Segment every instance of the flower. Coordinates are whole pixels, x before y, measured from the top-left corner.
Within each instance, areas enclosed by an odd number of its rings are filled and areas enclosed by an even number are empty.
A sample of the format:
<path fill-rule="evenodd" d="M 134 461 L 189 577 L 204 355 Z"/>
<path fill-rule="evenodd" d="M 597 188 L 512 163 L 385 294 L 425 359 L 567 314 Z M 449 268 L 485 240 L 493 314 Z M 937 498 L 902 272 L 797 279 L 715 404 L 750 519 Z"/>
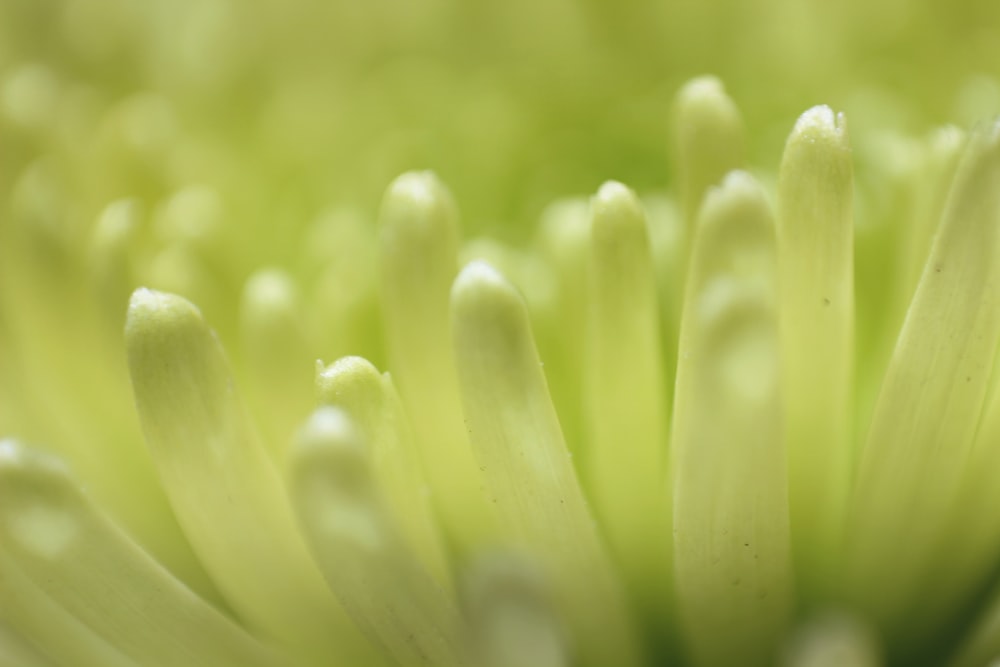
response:
<path fill-rule="evenodd" d="M 410 665 L 508 667 L 691 665 L 987 665 L 1000 658 L 1000 520 L 994 480 L 1000 424 L 995 353 L 1000 335 L 1000 122 L 920 132 L 942 115 L 942 91 L 996 44 L 986 20 L 966 43 L 955 40 L 976 19 L 972 7 L 943 22 L 933 9 L 850 5 L 852 21 L 773 0 L 748 14 L 735 3 L 682 10 L 625 3 L 615 10 L 560 2 L 483 9 L 439 0 L 423 7 L 147 2 L 71 0 L 46 6 L 0 6 L 0 123 L 6 143 L 0 175 L 0 487 L 0 664 L 85 666 L 261 666 Z M 650 138 L 666 109 L 658 66 L 679 54 L 695 59 L 712 31 L 733 38 L 697 60 L 733 76 L 732 97 L 716 77 L 698 77 L 681 86 L 673 104 L 673 167 Z M 999 97 L 989 76 L 971 76 L 958 92 L 957 116 L 982 115 Z M 897 57 L 864 73 L 877 29 L 898 22 Z M 787 108 L 818 91 L 846 101 L 852 118 L 817 105 L 790 122 Z M 954 56 L 922 70 L 897 66 L 932 43 L 954 47 Z M 623 176 L 644 194 L 607 180 L 590 199 L 568 196 L 597 174 Z M 765 95 L 741 67 L 782 80 Z M 432 171 L 411 171 L 414 161 L 433 164 L 455 185 L 456 197 Z M 377 206 L 369 195 L 399 171 Z M 800 28 L 774 32 L 774 14 Z M 653 186 L 670 170 L 671 193 Z"/>

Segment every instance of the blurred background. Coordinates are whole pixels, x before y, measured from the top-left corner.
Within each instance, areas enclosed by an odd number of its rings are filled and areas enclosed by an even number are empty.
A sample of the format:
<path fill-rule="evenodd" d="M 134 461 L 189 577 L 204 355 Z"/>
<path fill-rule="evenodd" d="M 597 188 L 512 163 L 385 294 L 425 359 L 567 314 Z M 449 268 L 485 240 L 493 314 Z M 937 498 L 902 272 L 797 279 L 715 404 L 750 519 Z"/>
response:
<path fill-rule="evenodd" d="M 859 326 L 877 327 L 884 285 L 891 225 L 915 217 L 912 173 L 927 157 L 925 137 L 944 122 L 967 127 L 1000 111 L 1000 4 L 993 0 L 804 0 L 18 0 L 0 0 L 0 430 L 43 442 L 81 436 L 69 409 L 97 425 L 117 421 L 128 395 L 121 367 L 121 328 L 129 292 L 139 284 L 182 294 L 198 304 L 234 355 L 271 357 L 275 347 L 299 347 L 305 363 L 352 353 L 384 363 L 377 304 L 375 220 L 381 195 L 391 180 L 408 169 L 434 169 L 455 194 L 467 239 L 488 236 L 515 247 L 538 243 L 539 222 L 551 202 L 591 194 L 607 179 L 621 180 L 646 197 L 651 217 L 671 218 L 673 99 L 683 82 L 706 73 L 719 76 L 745 117 L 748 164 L 769 184 L 791 125 L 802 111 L 821 102 L 847 112 L 856 159 L 859 236 L 886 240 L 858 247 L 858 279 L 874 297 L 861 299 Z M 307 315 L 315 345 L 274 345 L 268 332 L 257 343 L 238 333 L 260 319 L 295 322 Z M 78 407 L 80 389 L 99 367 L 124 393 L 107 399 L 103 412 Z M 499 259 L 517 283 L 554 299 L 531 266 L 521 272 Z M 67 422 L 63 433 L 51 433 L 49 414 Z M 292 302 L 301 313 L 274 313 Z M 135 439 L 134 424 L 119 439 Z"/>
<path fill-rule="evenodd" d="M 646 197 L 658 197 L 664 220 L 671 217 L 673 99 L 683 82 L 706 73 L 719 76 L 745 117 L 748 163 L 768 185 L 793 122 L 807 108 L 823 102 L 848 113 L 857 176 L 859 308 L 859 326 L 877 328 L 892 225 L 922 217 L 911 174 L 927 159 L 926 136 L 944 122 L 966 127 L 1000 112 L 1000 4 L 993 0 L 847 0 L 820 2 L 793 0 L 6 0 L 0 0 L 0 400 L 0 429 L 47 442 L 77 431 L 66 413 L 96 365 L 121 378 L 121 328 L 129 292 L 139 284 L 174 292 L 196 301 L 236 357 L 254 347 L 261 358 L 273 356 L 269 335 L 249 344 L 238 332 L 261 318 L 294 321 L 300 314 L 272 312 L 293 302 L 311 321 L 316 346 L 300 345 L 305 362 L 353 353 L 384 362 L 378 319 L 374 223 L 381 195 L 392 178 L 409 169 L 434 169 L 455 194 L 467 238 L 488 236 L 515 247 L 538 242 L 539 222 L 551 202 L 590 194 L 606 179 L 622 180 Z M 81 367 L 80 348 L 105 349 L 108 361 Z M 61 435 L 38 428 L 57 412 L 69 425 Z M 518 284 L 547 289 L 528 266 Z M 85 410 L 79 416 L 103 425 L 109 419 Z M 107 414 L 119 414 L 122 405 L 109 397 Z"/>
<path fill-rule="evenodd" d="M 999 109 L 1000 5 L 992 0 L 843 0 L 836 2 L 788 0 L 295 0 L 1 0 L 0 5 L 0 65 L 3 142 L 0 151 L 0 188 L 9 189 L 40 151 L 52 154 L 49 177 L 75 193 L 72 215 L 88 221 L 113 196 L 137 196 L 153 201 L 191 183 L 215 188 L 244 229 L 272 229 L 262 253 L 280 255 L 291 247 L 281 239 L 334 201 L 373 211 L 386 184 L 403 170 L 432 167 L 455 192 L 468 227 L 515 239 L 554 197 L 592 192 L 605 178 L 619 179 L 642 191 L 665 189 L 671 181 L 669 121 L 672 97 L 683 80 L 705 73 L 718 75 L 746 116 L 751 163 L 771 170 L 796 115 L 820 102 L 847 111 L 854 133 L 878 126 L 917 132 L 944 122 L 968 124 Z"/>

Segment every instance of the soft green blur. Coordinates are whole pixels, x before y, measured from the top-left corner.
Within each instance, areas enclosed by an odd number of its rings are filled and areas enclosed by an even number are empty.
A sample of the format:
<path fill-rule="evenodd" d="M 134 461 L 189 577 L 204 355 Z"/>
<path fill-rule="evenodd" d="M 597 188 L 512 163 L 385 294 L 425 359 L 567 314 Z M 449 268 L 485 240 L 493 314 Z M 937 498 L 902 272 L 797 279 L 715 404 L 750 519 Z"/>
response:
<path fill-rule="evenodd" d="M 292 267 L 300 284 L 350 283 L 357 291 L 332 304 L 302 297 L 340 325 L 327 350 L 303 350 L 300 359 L 333 358 L 349 350 L 383 362 L 375 315 L 363 307 L 375 285 L 372 214 L 387 183 L 407 169 L 434 169 L 455 194 L 466 233 L 522 242 L 530 236 L 545 206 L 560 197 L 588 193 L 613 178 L 647 194 L 672 185 L 670 109 L 679 84 L 706 71 L 719 76 L 744 114 L 750 163 L 774 168 L 789 127 L 803 109 L 822 102 L 847 112 L 858 153 L 859 225 L 901 217 L 890 179 L 906 153 L 895 132 L 920 134 L 946 121 L 969 125 L 1000 110 L 1000 5 L 992 0 L 800 2 L 796 0 L 512 0 L 504 2 L 449 0 L 1 0 L 0 5 L 0 251 L 6 285 L 0 317 L 0 339 L 20 339 L 15 356 L 0 356 L 0 370 L 11 398 L 0 410 L 0 427 L 47 442 L 46 429 L 16 401 L 36 390 L 46 396 L 40 413 L 75 402 L 79 378 L 54 378 L 34 367 L 34 355 L 46 357 L 54 373 L 72 373 L 77 361 L 63 341 L 71 333 L 87 344 L 91 280 L 112 322 L 121 322 L 130 280 L 175 291 L 195 300 L 228 342 L 252 355 L 254 342 L 235 345 L 240 293 L 252 272 L 267 266 Z M 136 198 L 131 222 L 97 224 L 108 203 L 123 197 Z M 859 258 L 858 272 L 876 286 L 883 260 Z M 99 409 L 117 414 L 120 397 L 84 409 L 88 419 L 107 424 Z M 118 334 L 113 331 L 94 347 L 120 360 Z"/>
<path fill-rule="evenodd" d="M 356 205 L 365 228 L 386 184 L 407 169 L 433 169 L 457 196 L 466 233 L 523 241 L 547 204 L 559 197 L 588 193 L 610 178 L 646 194 L 677 182 L 672 173 L 669 113 L 675 91 L 690 77 L 710 72 L 723 80 L 747 121 L 749 164 L 776 165 L 787 131 L 802 110 L 821 102 L 848 113 L 855 146 L 880 148 L 866 137 L 883 129 L 919 134 L 946 121 L 968 126 L 1000 109 L 1000 5 L 989 0 L 920 1 L 672 0 L 353 1 L 349 0 L 1 0 L 0 5 L 0 206 L 7 220 L 35 219 L 61 245 L 82 244 L 102 208 L 118 197 L 136 197 L 151 212 L 184 187 L 210 188 L 209 222 L 158 223 L 155 247 L 195 234 L 202 245 L 239 247 L 213 269 L 221 294 L 190 294 L 225 330 L 234 319 L 233 294 L 259 266 L 299 264 L 303 229 L 332 206 Z M 868 183 L 863 166 L 859 174 L 861 192 L 885 193 L 884 182 Z M 154 267 L 162 272 L 187 260 L 174 254 Z M 10 225 L 1 224 L 0 243 L 6 243 Z M 893 205 L 875 193 L 873 206 Z"/>
<path fill-rule="evenodd" d="M 423 0 L 358 2 L 349 0 L 4 0 L 0 5 L 0 72 L 7 81 L 3 96 L 5 116 L 12 115 L 10 77 L 25 63 L 46 65 L 52 78 L 48 101 L 29 121 L 44 127 L 61 126 L 67 162 L 87 162 L 99 174 L 102 195 L 157 195 L 191 179 L 217 186 L 230 198 L 241 228 L 294 228 L 331 201 L 349 199 L 371 211 L 386 182 L 407 169 L 432 168 L 452 187 L 473 229 L 524 228 L 554 196 L 588 192 L 610 177 L 645 192 L 670 182 L 666 110 L 680 82 L 709 71 L 724 80 L 751 128 L 750 162 L 773 165 L 787 129 L 802 110 L 820 102 L 845 110 L 856 126 L 889 125 L 912 131 L 947 121 L 971 122 L 994 110 L 1000 91 L 987 78 L 1000 73 L 1000 6 L 990 0 L 846 0 L 838 2 L 783 0 L 513 0 L 506 2 Z M 133 167 L 108 168 L 110 124 L 126 125 L 130 96 L 134 129 L 148 151 L 167 153 L 169 161 L 137 154 Z M 0 182 L 8 184 L 34 152 L 35 140 L 7 127 L 0 164 Z M 284 235 L 272 231 L 260 255 L 289 252 Z M 147 95 L 145 113 L 135 110 L 135 95 Z"/>
<path fill-rule="evenodd" d="M 210 601 L 220 595 L 184 540 L 142 441 L 124 361 L 122 328 L 128 294 L 141 284 L 195 301 L 222 340 L 254 416 L 278 458 L 310 407 L 313 362 L 356 353 L 397 374 L 406 401 L 405 370 L 392 356 L 393 336 L 414 338 L 414 327 L 383 323 L 378 304 L 391 298 L 378 274 L 375 213 L 388 183 L 409 170 L 434 170 L 455 196 L 464 238 L 489 237 L 573 263 L 572 231 L 558 226 L 575 198 L 614 178 L 647 197 L 654 231 L 676 221 L 663 193 L 679 196 L 673 106 L 678 88 L 692 77 L 711 72 L 724 83 L 746 126 L 746 157 L 770 198 L 784 140 L 802 110 L 823 102 L 847 113 L 856 181 L 857 405 L 859 433 L 867 420 L 942 204 L 946 184 L 964 140 L 956 129 L 927 134 L 946 122 L 967 127 L 1000 111 L 1000 4 L 993 0 L 825 0 L 506 0 L 0 0 L 0 436 L 9 434 L 65 456 L 99 502 L 154 556 Z M 571 448 L 582 423 L 578 340 L 562 340 L 563 310 L 582 323 L 581 299 L 530 253 L 484 241 L 461 248 L 462 256 L 494 253 L 534 308 L 543 355 Z M 668 322 L 665 365 L 672 369 L 677 321 Z M 451 353 L 440 331 L 429 329 L 445 360 Z M 667 321 L 680 310 L 671 302 L 661 314 Z M 442 265 L 445 288 L 455 267 Z M 911 219 L 926 233 L 909 233 Z M 413 363 L 437 360 L 410 354 Z"/>

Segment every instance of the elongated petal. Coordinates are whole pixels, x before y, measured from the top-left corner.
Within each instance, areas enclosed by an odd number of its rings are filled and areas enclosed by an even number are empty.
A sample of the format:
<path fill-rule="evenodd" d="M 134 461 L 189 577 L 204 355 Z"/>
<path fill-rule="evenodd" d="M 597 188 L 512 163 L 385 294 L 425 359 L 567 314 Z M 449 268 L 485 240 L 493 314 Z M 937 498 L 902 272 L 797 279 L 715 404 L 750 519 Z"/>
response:
<path fill-rule="evenodd" d="M 585 420 L 582 395 L 585 344 L 583 336 L 566 336 L 565 331 L 585 328 L 587 312 L 588 274 L 590 235 L 590 216 L 589 205 L 585 199 L 571 199 L 557 202 L 549 206 L 542 215 L 536 243 L 539 254 L 552 270 L 555 291 L 551 309 L 542 312 L 536 319 L 536 338 L 541 356 L 544 360 L 546 377 L 561 422 L 567 445 L 574 454 L 579 454 L 584 446 Z"/>
<path fill-rule="evenodd" d="M 786 144 L 779 175 L 778 196 L 778 242 L 781 294 L 780 309 L 784 399 L 790 487 L 791 523 L 797 570 L 806 595 L 814 595 L 830 589 L 839 554 L 852 454 L 851 437 L 854 428 L 851 419 L 854 309 L 853 290 L 853 220 L 851 156 L 845 120 L 826 107 L 816 107 L 801 115 Z"/>
<path fill-rule="evenodd" d="M 95 498 L 114 515 L 116 520 L 161 562 L 205 596 L 217 595 L 174 519 L 147 452 L 140 444 L 138 426 L 130 410 L 122 410 L 132 399 L 121 354 L 121 329 L 109 337 L 107 316 L 95 318 L 94 300 L 120 299 L 123 285 L 114 286 L 111 293 L 93 294 L 102 278 L 82 272 L 81 257 L 40 252 L 47 241 L 33 236 L 44 233 L 32 225 L 6 225 L 0 245 L 0 300 L 4 314 L 0 316 L 3 342 L 0 367 L 16 398 L 1 435 L 13 433 L 44 443 L 66 459 L 87 483 Z M 127 235 L 128 221 L 107 222 L 104 215 L 94 228 L 94 237 Z M 41 200 L 30 205 L 45 205 L 46 196 L 56 196 L 39 183 L 29 188 Z M 119 327 L 124 319 L 125 303 L 119 300 L 114 306 Z M 94 246 L 115 245 L 123 240 L 93 238 Z M 98 377 L 100 391 L 80 390 L 93 385 Z M 112 274 L 120 273 L 112 266 L 103 267 Z M 104 276 L 113 283 L 122 277 Z M 0 408 L 0 419 L 9 408 Z M 91 247 L 98 256 L 104 251 Z"/>
<path fill-rule="evenodd" d="M 456 362 L 469 435 L 486 478 L 488 491 L 507 533 L 538 556 L 553 578 L 553 587 L 562 612 L 569 618 L 582 661 L 588 665 L 637 665 L 640 658 L 620 588 L 596 532 L 574 472 L 540 366 L 524 302 L 509 283 L 489 265 L 474 261 L 461 272 L 452 290 L 452 326 Z"/>
<path fill-rule="evenodd" d="M 590 286 L 590 309 L 587 334 L 588 350 L 586 369 L 588 440 L 587 461 L 588 483 L 612 549 L 630 578 L 632 594 L 640 598 L 650 615 L 662 615 L 669 600 L 671 513 L 667 483 L 667 404 L 660 347 L 659 312 L 645 218 L 636 196 L 620 183 L 606 183 L 592 202 Z"/>
<path fill-rule="evenodd" d="M 0 550 L 0 597 L 3 601 L 5 613 L 9 615 L 17 631 L 59 665 L 72 665 L 82 667 L 139 667 L 139 665 L 64 609 L 43 590 L 23 573 L 15 560 L 7 555 L 5 548 Z"/>
<path fill-rule="evenodd" d="M 966 133 L 957 127 L 947 126 L 937 130 L 927 140 L 924 147 L 924 160 L 918 173 L 917 192 L 913 193 L 917 200 L 914 206 L 917 217 L 910 232 L 905 238 L 903 280 L 903 293 L 909 303 L 918 284 L 933 243 L 947 199 L 948 192 L 967 139 Z"/>
<path fill-rule="evenodd" d="M 457 269 L 459 235 L 456 210 L 450 194 L 432 173 L 406 173 L 390 185 L 380 211 L 381 237 L 381 289 L 390 366 L 410 418 L 434 495 L 434 503 L 452 538 L 465 547 L 481 542 L 489 532 L 491 517 L 481 490 L 481 474 L 475 463 L 462 422 L 460 399 L 449 342 L 448 317 L 448 294 Z"/>
<path fill-rule="evenodd" d="M 870 428 L 852 508 L 848 570 L 851 595 L 883 624 L 893 640 L 907 640 L 916 651 L 922 635 L 909 626 L 924 580 L 943 564 L 932 559 L 946 525 L 962 518 L 953 514 L 959 487 L 967 480 L 966 466 L 986 393 L 1000 331 L 1000 172 L 1000 125 L 974 133 L 959 168 L 939 231 L 885 377 Z"/>
<path fill-rule="evenodd" d="M 674 523 L 676 586 L 684 633 L 698 666 L 772 665 L 791 611 L 792 576 L 789 549 L 787 484 L 781 420 L 779 352 L 776 298 L 773 219 L 758 185 L 745 173 L 733 172 L 720 188 L 709 192 L 698 225 L 681 328 L 673 430 L 675 502 Z"/>
<path fill-rule="evenodd" d="M 106 334 L 120 345 L 126 305 L 129 293 L 133 287 L 131 259 L 141 216 L 139 203 L 134 199 L 116 200 L 108 205 L 98 218 L 93 230 L 87 259 L 94 295 L 99 304 L 107 324 Z"/>
<path fill-rule="evenodd" d="M 680 200 L 687 227 L 689 244 L 693 226 L 704 196 L 709 188 L 718 183 L 728 171 L 743 167 L 744 155 L 744 133 L 742 120 L 738 109 L 726 93 L 721 81 L 710 75 L 691 80 L 677 93 L 676 110 L 676 135 L 678 158 L 677 171 L 680 188 Z"/>
<path fill-rule="evenodd" d="M 28 642 L 24 638 L 17 635 L 10 627 L 0 620 L 0 667 L 52 667 L 52 663 L 40 653 Z"/>
<path fill-rule="evenodd" d="M 59 461 L 7 441 L 0 445 L 0 546 L 11 561 L 57 605 L 76 618 L 114 648 L 142 665 L 206 664 L 237 667 L 266 666 L 277 664 L 252 637 L 173 578 L 94 508 Z"/>
<path fill-rule="evenodd" d="M 265 442 L 276 460 L 281 460 L 306 406 L 310 405 L 313 358 L 307 345 L 298 289 L 289 275 L 279 269 L 265 269 L 252 274 L 244 287 L 240 305 L 240 337 L 242 345 L 242 359 L 248 386 L 247 398 L 265 437 Z"/>
<path fill-rule="evenodd" d="M 361 354 L 369 358 L 381 359 L 384 352 L 380 307 L 376 293 L 378 285 L 377 234 L 368 215 L 348 207 L 333 209 L 316 220 L 302 239 L 302 257 L 296 273 L 311 287 L 304 296 L 304 317 L 310 342 L 317 347 L 314 356 L 334 359 L 347 354 Z"/>
<path fill-rule="evenodd" d="M 954 620 L 968 599 L 981 591 L 992 579 L 995 564 L 1000 556 L 1000 485 L 996 484 L 996 472 L 1000 467 L 1000 392 L 997 385 L 1000 378 L 994 369 L 990 396 L 984 409 L 968 461 L 965 475 L 951 510 L 952 520 L 942 527 L 939 538 L 927 560 L 934 573 L 923 579 L 924 598 L 928 602 L 919 607 L 919 620 L 910 621 L 919 630 Z M 1000 624 L 1000 596 L 994 592 L 994 607 L 980 625 L 985 626 L 992 622 Z M 994 643 L 1000 656 L 1000 631 Z"/>
<path fill-rule="evenodd" d="M 568 667 L 572 662 L 565 629 L 552 604 L 547 584 L 541 572 L 523 557 L 506 552 L 481 555 L 472 565 L 463 580 L 463 594 L 476 664 L 485 667 Z"/>
<path fill-rule="evenodd" d="M 137 405 L 148 444 L 172 504 L 187 537 L 228 602 L 247 623 L 294 648 L 305 660 L 329 661 L 357 649 L 359 638 L 326 586 L 297 531 L 281 479 L 255 435 L 246 412 L 236 394 L 228 365 L 219 343 L 195 307 L 181 297 L 140 289 L 133 295 L 129 309 L 126 335 L 129 364 Z"/>
<path fill-rule="evenodd" d="M 345 411 L 330 407 L 320 407 L 301 429 L 290 456 L 291 485 L 290 493 L 309 542 L 330 585 L 359 626 L 402 666 L 450 667 L 463 664 L 458 612 L 453 600 L 436 584 L 401 538 L 374 481 L 366 449 Z"/>
<path fill-rule="evenodd" d="M 414 449 L 409 427 L 399 398 L 390 377 L 379 373 L 371 363 L 358 357 L 347 357 L 322 370 L 317 379 L 317 391 L 320 404 L 338 406 L 348 413 L 369 448 L 373 472 L 394 520 L 405 539 L 439 583 L 447 587 L 450 583 L 443 546 L 429 500 L 429 493 Z"/>

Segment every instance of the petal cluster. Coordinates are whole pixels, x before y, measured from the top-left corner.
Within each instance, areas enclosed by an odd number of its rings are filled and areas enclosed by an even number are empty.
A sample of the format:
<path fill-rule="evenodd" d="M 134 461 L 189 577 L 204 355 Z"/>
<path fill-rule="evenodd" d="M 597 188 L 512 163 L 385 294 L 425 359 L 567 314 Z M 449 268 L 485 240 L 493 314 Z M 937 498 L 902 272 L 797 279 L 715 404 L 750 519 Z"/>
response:
<path fill-rule="evenodd" d="M 530 54 L 565 66 L 566 90 L 523 90 L 525 72 L 494 53 L 502 39 L 463 51 L 497 67 L 496 86 L 464 90 L 429 55 L 378 68 L 380 55 L 438 34 L 434 26 L 360 10 L 339 32 L 345 62 L 369 64 L 319 87 L 313 55 L 326 52 L 309 20 L 322 11 L 284 13 L 266 3 L 246 15 L 222 0 L 180 10 L 68 1 L 48 11 L 74 66 L 108 74 L 100 87 L 41 53 L 0 72 L 0 204 L 0 664 L 22 667 L 563 667 L 730 666 L 985 667 L 1000 659 L 1000 373 L 1000 123 L 913 134 L 893 101 L 851 98 L 852 119 L 819 105 L 779 127 L 764 95 L 747 95 L 747 118 L 718 78 L 702 76 L 679 87 L 671 107 L 658 95 L 623 111 L 580 160 L 640 186 L 608 180 L 589 197 L 550 198 L 576 187 L 572 137 L 559 139 L 565 103 L 591 100 L 589 74 L 623 100 L 636 99 L 591 46 L 581 10 L 554 2 L 544 40 L 512 28 Z M 432 171 L 405 171 L 375 203 L 368 187 L 437 152 L 458 197 Z M 233 24 L 273 36 L 294 27 L 283 62 L 272 64 L 270 46 L 231 36 Z M 469 17 L 441 1 L 436 16 L 462 26 L 497 15 L 512 22 L 525 6 Z M 647 162 L 650 118 L 671 114 L 671 135 Z M 979 113 L 994 86 L 979 79 L 958 97 Z M 635 37 L 637 54 L 698 50 L 690 38 L 657 50 L 652 39 Z M 599 126 L 604 103 L 574 115 L 577 128 Z M 0 16 L 28 26 L 32 10 L 10 4 Z M 820 50 L 824 32 L 811 14 L 800 26 Z M 259 99 L 253 74 L 273 78 L 273 99 Z M 359 154 L 351 170 L 319 153 Z M 602 162 L 617 140 L 631 159 Z M 560 146 L 569 153 L 550 164 L 543 155 Z M 538 221 L 504 223 L 535 208 Z M 912 21 L 933 19 L 931 10 L 909 10 Z M 151 90 L 119 96 L 135 80 Z M 31 51 L 12 37 L 10 54 Z"/>

